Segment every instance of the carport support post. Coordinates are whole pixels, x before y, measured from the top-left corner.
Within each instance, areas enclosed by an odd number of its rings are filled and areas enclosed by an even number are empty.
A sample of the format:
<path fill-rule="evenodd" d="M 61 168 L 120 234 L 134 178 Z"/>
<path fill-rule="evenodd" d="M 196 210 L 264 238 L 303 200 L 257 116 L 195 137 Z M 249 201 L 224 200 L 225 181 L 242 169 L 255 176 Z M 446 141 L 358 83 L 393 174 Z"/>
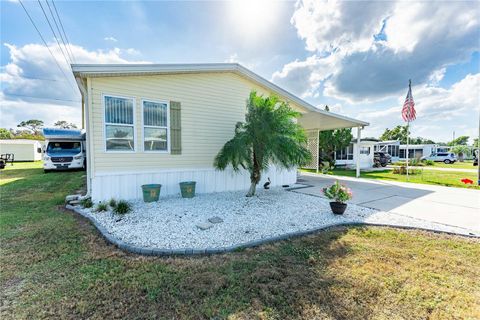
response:
<path fill-rule="evenodd" d="M 355 151 L 356 167 L 356 177 L 359 178 L 360 176 L 360 150 L 361 132 L 361 127 L 357 127 L 357 147 Z"/>

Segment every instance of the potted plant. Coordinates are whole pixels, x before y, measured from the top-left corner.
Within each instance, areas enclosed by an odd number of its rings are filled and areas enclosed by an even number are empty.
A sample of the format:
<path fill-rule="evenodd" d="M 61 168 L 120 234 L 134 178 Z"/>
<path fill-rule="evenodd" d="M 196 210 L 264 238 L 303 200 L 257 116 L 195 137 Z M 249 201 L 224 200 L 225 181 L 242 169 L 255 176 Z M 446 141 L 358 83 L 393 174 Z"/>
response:
<path fill-rule="evenodd" d="M 343 214 L 347 207 L 346 201 L 350 200 L 352 197 L 352 193 L 350 189 L 336 181 L 333 185 L 329 186 L 330 187 L 323 188 L 323 192 L 326 197 L 331 200 L 335 200 L 330 202 L 330 206 L 334 214 Z"/>

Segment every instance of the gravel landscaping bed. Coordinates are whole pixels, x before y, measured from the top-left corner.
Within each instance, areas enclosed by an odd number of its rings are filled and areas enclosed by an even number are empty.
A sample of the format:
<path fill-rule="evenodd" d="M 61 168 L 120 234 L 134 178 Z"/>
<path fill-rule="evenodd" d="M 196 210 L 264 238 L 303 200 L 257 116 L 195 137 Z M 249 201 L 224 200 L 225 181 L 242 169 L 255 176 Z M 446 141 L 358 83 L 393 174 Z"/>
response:
<path fill-rule="evenodd" d="M 255 197 L 247 198 L 244 192 L 227 192 L 207 194 L 200 194 L 191 199 L 184 199 L 178 196 L 165 197 L 154 203 L 145 203 L 141 201 L 131 201 L 133 211 L 121 217 L 110 212 L 96 212 L 92 209 L 74 208 L 97 222 L 109 235 L 130 245 L 144 248 L 175 249 L 189 249 L 222 248 L 269 239 L 287 234 L 296 234 L 335 225 L 349 223 L 364 223 L 411 227 L 469 235 L 469 230 L 426 221 L 396 214 L 379 211 L 351 204 L 350 203 L 344 215 L 335 215 L 331 213 L 328 200 L 322 198 L 276 188 L 268 190 L 259 190 Z"/>

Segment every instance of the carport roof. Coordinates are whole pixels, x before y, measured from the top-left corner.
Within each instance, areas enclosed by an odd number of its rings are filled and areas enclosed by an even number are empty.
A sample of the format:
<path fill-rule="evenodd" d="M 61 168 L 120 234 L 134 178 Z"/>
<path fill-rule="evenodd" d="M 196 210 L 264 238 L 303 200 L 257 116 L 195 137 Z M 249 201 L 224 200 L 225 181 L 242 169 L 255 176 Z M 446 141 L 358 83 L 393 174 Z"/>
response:
<path fill-rule="evenodd" d="M 330 112 L 319 109 L 302 99 L 294 95 L 237 63 L 204 63 L 202 64 L 73 64 L 71 65 L 74 76 L 78 78 L 95 77 L 121 76 L 134 75 L 145 75 L 191 73 L 232 72 L 248 79 L 270 90 L 288 101 L 292 101 L 308 110 L 298 121 L 307 130 L 327 130 L 341 128 L 369 126 L 369 123 Z"/>

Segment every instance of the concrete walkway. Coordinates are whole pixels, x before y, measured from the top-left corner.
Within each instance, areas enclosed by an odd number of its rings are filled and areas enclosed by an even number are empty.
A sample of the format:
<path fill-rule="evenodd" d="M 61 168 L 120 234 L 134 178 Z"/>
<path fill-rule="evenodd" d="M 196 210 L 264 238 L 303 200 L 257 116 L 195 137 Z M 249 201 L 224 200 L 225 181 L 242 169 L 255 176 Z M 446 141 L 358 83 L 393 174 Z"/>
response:
<path fill-rule="evenodd" d="M 480 190 L 458 188 L 419 184 L 357 178 L 344 177 L 328 175 L 320 175 L 308 173 L 302 173 L 299 177 L 298 182 L 304 184 L 313 186 L 296 190 L 297 192 L 324 197 L 322 192 L 322 188 L 333 183 L 337 180 L 351 188 L 354 196 L 350 202 L 366 207 L 394 213 L 443 224 L 471 230 L 472 234 L 480 234 Z"/>

